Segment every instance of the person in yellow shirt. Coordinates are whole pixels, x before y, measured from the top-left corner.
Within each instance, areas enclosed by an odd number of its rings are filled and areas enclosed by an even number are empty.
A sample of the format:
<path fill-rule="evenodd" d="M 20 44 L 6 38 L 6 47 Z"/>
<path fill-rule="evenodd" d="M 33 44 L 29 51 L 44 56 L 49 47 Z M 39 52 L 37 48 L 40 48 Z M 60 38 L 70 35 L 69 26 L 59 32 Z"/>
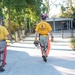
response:
<path fill-rule="evenodd" d="M 12 43 L 12 39 L 11 36 L 10 36 L 8 31 L 7 30 L 3 25 L 2 27 L 2 17 L 0 15 L 0 72 L 6 71 L 5 70 L 2 65 L 2 63 L 4 56 L 4 49 L 6 46 L 6 36 Z"/>
<path fill-rule="evenodd" d="M 46 14 L 42 14 L 41 19 L 42 17 L 42 21 L 41 22 L 37 24 L 35 31 L 37 31 L 35 33 L 35 37 L 34 44 L 37 40 L 38 34 L 39 36 L 39 41 L 41 46 L 42 52 L 43 53 L 42 56 L 44 61 L 47 62 L 46 55 L 46 51 L 48 47 L 49 33 L 51 37 L 51 41 L 53 41 L 53 39 L 52 28 L 50 24 L 46 22 L 47 16 Z"/>

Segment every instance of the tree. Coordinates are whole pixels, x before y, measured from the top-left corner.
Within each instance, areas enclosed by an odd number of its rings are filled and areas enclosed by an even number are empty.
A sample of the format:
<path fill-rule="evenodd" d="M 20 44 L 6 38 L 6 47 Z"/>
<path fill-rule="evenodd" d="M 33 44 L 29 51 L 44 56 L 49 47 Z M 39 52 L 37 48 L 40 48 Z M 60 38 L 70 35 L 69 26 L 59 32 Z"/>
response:
<path fill-rule="evenodd" d="M 68 0 L 66 4 L 67 4 L 67 7 L 61 6 L 62 11 L 63 11 L 62 15 L 59 17 L 62 17 L 73 18 L 73 23 L 75 28 L 75 5 L 73 1 L 75 1 L 75 0 Z M 65 11 L 63 9 L 64 7 Z M 63 8 L 62 9 L 62 7 L 63 7 Z"/>
<path fill-rule="evenodd" d="M 3 10 L 2 14 L 4 12 L 5 21 L 4 19 L 5 23 L 6 27 L 7 25 L 8 30 L 10 33 L 11 35 L 11 31 L 14 32 L 17 30 L 25 29 L 24 28 L 24 27 L 26 20 L 25 22 L 26 18 L 27 18 L 31 19 L 29 20 L 29 24 L 32 24 L 33 23 L 32 27 L 33 25 L 34 27 L 34 23 L 37 23 L 35 22 L 40 20 L 40 18 L 41 12 L 44 11 L 43 7 L 44 9 L 45 7 L 46 6 L 41 7 L 41 5 L 45 5 L 42 3 L 42 0 L 15 0 L 17 1 L 13 0 L 4 0 L 0 1 L 0 2 L 2 6 L 1 7 L 1 11 L 3 8 Z M 8 25 L 7 23 L 8 21 Z M 46 11 L 46 8 L 45 10 Z"/>

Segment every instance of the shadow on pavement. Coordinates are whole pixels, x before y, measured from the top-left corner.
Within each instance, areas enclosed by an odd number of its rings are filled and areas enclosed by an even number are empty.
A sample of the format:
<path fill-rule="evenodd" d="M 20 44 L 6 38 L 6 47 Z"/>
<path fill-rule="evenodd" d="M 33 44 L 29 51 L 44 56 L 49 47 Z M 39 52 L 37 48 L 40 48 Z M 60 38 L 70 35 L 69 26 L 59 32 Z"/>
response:
<path fill-rule="evenodd" d="M 28 53 L 20 51 L 8 50 L 7 55 L 7 63 L 5 67 L 6 71 L 0 74 L 3 75 L 73 75 L 69 72 L 67 71 L 72 70 L 74 69 L 74 65 L 71 64 L 74 64 L 75 60 L 73 59 L 68 59 L 70 58 L 65 59 L 49 56 L 48 58 L 48 62 L 46 63 L 43 61 L 41 56 L 30 56 Z"/>

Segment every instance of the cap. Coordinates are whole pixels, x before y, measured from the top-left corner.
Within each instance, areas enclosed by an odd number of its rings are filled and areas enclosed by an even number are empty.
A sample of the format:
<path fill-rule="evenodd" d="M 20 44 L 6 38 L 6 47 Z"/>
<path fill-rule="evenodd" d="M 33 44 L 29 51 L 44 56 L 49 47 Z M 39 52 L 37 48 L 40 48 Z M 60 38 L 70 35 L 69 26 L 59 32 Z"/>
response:
<path fill-rule="evenodd" d="M 42 16 L 41 16 L 43 20 L 47 18 L 47 15 L 46 14 L 42 14 Z"/>

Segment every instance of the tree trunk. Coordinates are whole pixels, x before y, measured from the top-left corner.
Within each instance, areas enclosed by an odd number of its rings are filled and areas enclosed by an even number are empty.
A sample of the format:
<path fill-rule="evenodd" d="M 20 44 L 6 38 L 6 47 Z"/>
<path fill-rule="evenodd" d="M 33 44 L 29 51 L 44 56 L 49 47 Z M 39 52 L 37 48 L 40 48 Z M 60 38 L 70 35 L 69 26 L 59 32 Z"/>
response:
<path fill-rule="evenodd" d="M 10 36 L 11 34 L 11 29 L 10 31 L 11 26 L 10 21 L 10 5 L 9 3 L 8 10 L 8 29 Z"/>

